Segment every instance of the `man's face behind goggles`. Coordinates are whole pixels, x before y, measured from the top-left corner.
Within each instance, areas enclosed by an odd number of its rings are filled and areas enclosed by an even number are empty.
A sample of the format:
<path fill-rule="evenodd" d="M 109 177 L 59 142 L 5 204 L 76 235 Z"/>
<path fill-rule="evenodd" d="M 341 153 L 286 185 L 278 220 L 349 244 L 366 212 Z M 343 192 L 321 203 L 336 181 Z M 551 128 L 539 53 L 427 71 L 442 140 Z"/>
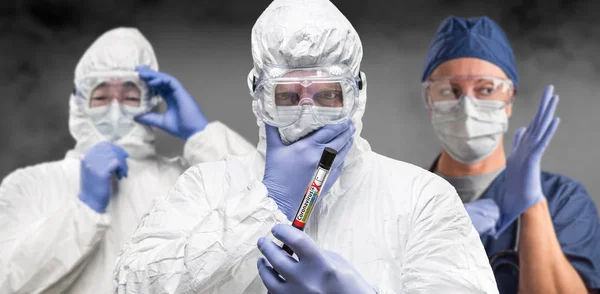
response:
<path fill-rule="evenodd" d="M 329 66 L 331 67 L 292 69 L 273 68 L 256 81 L 253 94 L 254 100 L 254 110 L 261 119 L 268 124 L 280 127 L 286 127 L 299 120 L 300 116 L 308 110 L 316 120 L 324 124 L 337 124 L 348 120 L 357 109 L 360 84 L 360 79 L 353 76 L 349 70 L 342 66 Z"/>

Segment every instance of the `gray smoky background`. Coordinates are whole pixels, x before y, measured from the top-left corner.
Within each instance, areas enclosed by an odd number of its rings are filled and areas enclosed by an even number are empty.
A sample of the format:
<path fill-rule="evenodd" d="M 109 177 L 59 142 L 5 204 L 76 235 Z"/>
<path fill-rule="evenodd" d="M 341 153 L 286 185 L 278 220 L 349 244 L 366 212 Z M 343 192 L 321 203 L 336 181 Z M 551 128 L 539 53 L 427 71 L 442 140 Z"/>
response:
<path fill-rule="evenodd" d="M 378 153 L 427 168 L 441 149 L 420 96 L 420 76 L 428 45 L 441 21 L 450 14 L 463 17 L 486 15 L 498 22 L 506 32 L 514 48 L 521 82 L 504 147 L 510 148 L 514 131 L 532 120 L 546 84 L 554 84 L 561 99 L 557 112 L 562 122 L 543 159 L 543 169 L 564 174 L 583 183 L 596 202 L 600 206 L 600 96 L 600 37 L 599 0 L 512 0 L 468 1 L 446 0 L 393 1 L 373 0 L 333 0 L 334 4 L 349 18 L 361 36 L 364 48 L 362 69 L 368 76 L 369 92 L 363 135 Z M 73 74 L 76 63 L 87 47 L 104 31 L 119 26 L 138 27 L 154 46 L 161 70 L 177 77 L 195 97 L 208 119 L 222 121 L 255 144 L 259 138 L 245 79 L 251 67 L 250 36 L 252 24 L 271 1 L 225 0 L 206 1 L 188 0 L 114 0 L 94 1 L 72 0 L 5 0 L 0 3 L 0 176 L 4 177 L 17 168 L 62 158 L 75 143 L 68 131 L 68 98 L 73 86 Z M 181 155 L 183 142 L 158 130 L 158 151 L 167 156 Z"/>

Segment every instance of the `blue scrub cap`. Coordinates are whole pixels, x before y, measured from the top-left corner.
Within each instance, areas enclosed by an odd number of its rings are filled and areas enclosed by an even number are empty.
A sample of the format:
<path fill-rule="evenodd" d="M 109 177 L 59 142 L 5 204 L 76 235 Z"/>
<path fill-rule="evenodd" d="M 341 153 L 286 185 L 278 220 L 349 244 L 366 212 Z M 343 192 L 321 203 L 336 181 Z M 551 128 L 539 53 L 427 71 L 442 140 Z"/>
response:
<path fill-rule="evenodd" d="M 502 69 L 513 82 L 516 89 L 518 86 L 519 78 L 516 70 L 513 51 L 503 31 L 496 23 L 486 16 L 470 18 L 462 18 L 450 16 L 442 22 L 435 36 L 430 44 L 422 76 L 423 83 L 439 65 L 446 61 L 463 57 L 469 57 L 478 58 L 493 63 Z"/>

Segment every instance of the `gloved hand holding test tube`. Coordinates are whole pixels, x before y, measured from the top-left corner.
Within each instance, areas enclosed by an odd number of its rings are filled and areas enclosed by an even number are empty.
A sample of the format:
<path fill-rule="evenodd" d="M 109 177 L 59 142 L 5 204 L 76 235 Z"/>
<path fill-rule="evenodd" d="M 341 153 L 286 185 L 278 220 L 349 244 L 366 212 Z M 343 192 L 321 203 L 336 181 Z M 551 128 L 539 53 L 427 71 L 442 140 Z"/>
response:
<path fill-rule="evenodd" d="M 338 152 L 332 148 L 326 147 L 323 152 L 320 160 L 313 177 L 307 188 L 302 201 L 292 222 L 292 226 L 302 231 L 303 231 L 310 215 L 320 195 L 322 186 L 325 184 L 334 161 Z M 291 248 L 284 244 L 283 244 L 282 249 L 292 256 L 293 252 Z"/>
<path fill-rule="evenodd" d="M 311 239 L 309 243 L 299 241 L 296 245 L 292 242 L 299 238 L 292 238 L 294 229 L 286 225 L 276 225 L 272 230 L 273 235 L 285 243 L 281 248 L 291 256 L 295 255 L 292 248 L 297 250 L 298 260 L 294 267 L 290 267 L 293 261 L 274 257 L 278 254 L 272 248 L 275 244 L 262 238 L 258 241 L 258 245 L 265 258 L 260 258 L 258 262 L 259 272 L 269 294 L 288 293 L 306 293 L 317 288 L 320 293 L 376 293 L 375 289 L 369 285 L 352 265 L 341 256 L 334 252 L 319 249 Z M 326 147 L 322 153 L 321 158 L 292 222 L 292 227 L 303 231 L 330 173 L 332 165 L 338 153 L 334 149 Z M 273 267 L 267 264 L 269 257 L 273 263 Z M 326 271 L 332 268 L 336 269 L 334 273 Z M 305 236 L 301 238 L 310 238 L 303 233 L 297 233 Z M 280 274 L 275 268 L 283 270 Z M 291 242 L 289 247 L 285 241 Z M 301 243 L 307 246 L 297 246 Z"/>

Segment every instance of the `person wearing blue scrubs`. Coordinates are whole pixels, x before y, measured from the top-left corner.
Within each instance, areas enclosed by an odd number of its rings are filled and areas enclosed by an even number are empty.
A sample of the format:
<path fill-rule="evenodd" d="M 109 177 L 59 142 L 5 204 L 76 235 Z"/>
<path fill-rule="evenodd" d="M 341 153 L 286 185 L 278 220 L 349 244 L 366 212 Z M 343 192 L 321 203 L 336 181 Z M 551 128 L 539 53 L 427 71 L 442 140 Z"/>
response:
<path fill-rule="evenodd" d="M 450 17 L 443 21 L 430 45 L 422 77 L 423 97 L 428 108 L 434 130 L 442 144 L 443 150 L 430 169 L 453 185 L 461 198 L 485 247 L 501 293 L 598 293 L 600 289 L 600 223 L 594 203 L 581 183 L 562 175 L 541 171 L 540 167 L 543 154 L 560 122 L 554 115 L 559 100 L 552 85 L 547 87 L 542 97 L 538 111 L 530 124 L 516 132 L 510 152 L 506 155 L 503 146 L 503 136 L 507 130 L 519 82 L 513 51 L 502 29 L 488 17 L 468 18 Z"/>

